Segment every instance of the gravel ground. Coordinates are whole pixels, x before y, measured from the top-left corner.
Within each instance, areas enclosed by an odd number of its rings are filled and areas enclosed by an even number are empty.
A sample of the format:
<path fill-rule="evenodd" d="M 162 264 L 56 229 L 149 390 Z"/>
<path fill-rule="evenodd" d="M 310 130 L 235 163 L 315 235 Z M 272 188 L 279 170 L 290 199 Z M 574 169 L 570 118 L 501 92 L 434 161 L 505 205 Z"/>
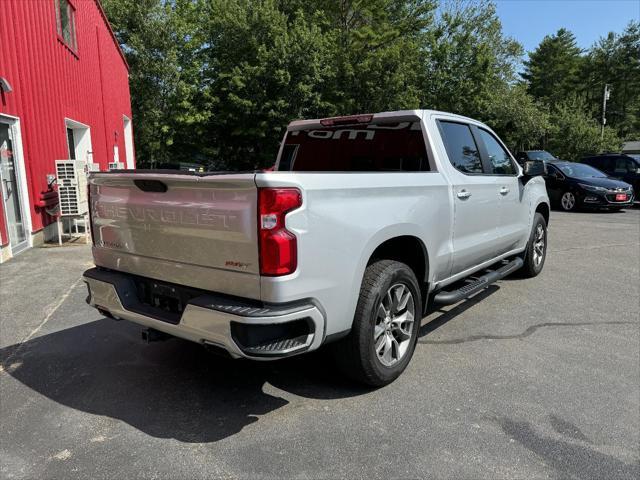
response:
<path fill-rule="evenodd" d="M 322 352 L 269 364 L 224 360 L 182 340 L 143 344 L 137 325 L 103 318 L 83 302 L 87 292 L 78 275 L 91 263 L 88 247 L 33 249 L 0 266 L 0 422 L 1 477 L 6 478 L 419 478 L 639 478 L 640 412 L 640 209 L 618 213 L 552 213 L 549 252 L 544 272 L 533 280 L 505 279 L 464 303 L 431 312 L 424 320 L 418 347 L 408 370 L 394 383 L 377 391 L 352 385 L 336 374 Z"/>

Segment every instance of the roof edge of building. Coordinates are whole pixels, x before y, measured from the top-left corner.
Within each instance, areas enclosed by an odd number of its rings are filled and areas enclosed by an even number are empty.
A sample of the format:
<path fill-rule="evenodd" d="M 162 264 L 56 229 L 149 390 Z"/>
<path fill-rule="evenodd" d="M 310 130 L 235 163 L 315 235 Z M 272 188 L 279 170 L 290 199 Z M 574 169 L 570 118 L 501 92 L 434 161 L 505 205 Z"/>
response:
<path fill-rule="evenodd" d="M 101 15 L 108 29 L 113 41 L 114 42 L 123 61 L 128 72 L 130 71 L 129 66 L 123 51 L 120 45 L 108 19 L 100 0 L 94 0 L 95 4 L 96 4 Z"/>

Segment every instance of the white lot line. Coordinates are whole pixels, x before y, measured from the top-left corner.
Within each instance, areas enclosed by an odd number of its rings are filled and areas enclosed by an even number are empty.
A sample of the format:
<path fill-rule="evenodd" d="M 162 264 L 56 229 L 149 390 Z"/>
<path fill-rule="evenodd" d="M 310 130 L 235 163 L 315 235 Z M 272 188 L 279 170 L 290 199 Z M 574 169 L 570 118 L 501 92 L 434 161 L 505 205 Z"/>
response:
<path fill-rule="evenodd" d="M 23 339 L 19 342 L 17 347 L 11 355 L 4 362 L 7 368 L 11 365 L 10 361 L 20 352 L 25 343 L 31 339 L 34 335 L 38 333 L 41 329 L 59 308 L 69 296 L 75 287 L 82 281 L 82 276 L 73 283 L 51 308 L 41 323 L 35 328 Z M 0 365 L 0 374 L 6 371 L 4 367 Z"/>

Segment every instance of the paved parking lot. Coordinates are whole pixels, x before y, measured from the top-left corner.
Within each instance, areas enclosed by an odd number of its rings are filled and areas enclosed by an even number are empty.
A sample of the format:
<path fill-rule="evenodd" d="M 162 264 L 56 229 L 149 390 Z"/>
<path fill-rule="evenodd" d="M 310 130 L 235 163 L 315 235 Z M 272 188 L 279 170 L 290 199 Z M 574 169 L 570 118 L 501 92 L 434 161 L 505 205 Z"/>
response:
<path fill-rule="evenodd" d="M 78 277 L 90 262 L 88 247 L 34 249 L 0 266 L 0 339 L 1 477 L 6 478 L 383 478 L 638 478 L 640 430 L 640 209 L 618 213 L 552 213 L 549 254 L 544 272 L 534 280 L 505 279 L 469 301 L 427 315 L 416 352 L 408 370 L 393 385 L 377 390 L 359 388 L 338 377 L 321 353 L 269 364 L 224 360 L 180 339 L 144 345 L 137 325 L 105 319 L 83 302 L 87 292 Z"/>

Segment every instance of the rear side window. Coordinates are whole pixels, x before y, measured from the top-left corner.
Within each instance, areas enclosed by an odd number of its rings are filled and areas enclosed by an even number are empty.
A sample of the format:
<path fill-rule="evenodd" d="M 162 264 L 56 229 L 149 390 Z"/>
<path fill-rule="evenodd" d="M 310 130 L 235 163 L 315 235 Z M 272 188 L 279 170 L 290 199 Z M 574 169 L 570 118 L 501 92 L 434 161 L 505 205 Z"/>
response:
<path fill-rule="evenodd" d="M 635 172 L 636 168 L 634 162 L 624 157 L 620 157 L 615 159 L 615 167 L 614 172 L 620 174 L 631 172 Z"/>
<path fill-rule="evenodd" d="M 346 171 L 363 172 L 410 172 L 429 171 L 430 169 L 420 122 L 379 123 L 338 126 L 288 132 L 285 139 L 278 169 L 280 171 L 309 171 L 322 172 L 329 171 L 342 172 Z"/>
<path fill-rule="evenodd" d="M 498 175 L 512 175 L 516 173 L 513 163 L 509 154 L 496 139 L 491 133 L 483 129 L 478 129 L 480 137 L 484 143 L 486 148 L 493 174 Z"/>
<path fill-rule="evenodd" d="M 483 173 L 483 169 L 480 154 L 470 129 L 468 125 L 459 123 L 443 121 L 438 121 L 441 131 L 448 157 L 455 168 L 464 173 Z"/>

